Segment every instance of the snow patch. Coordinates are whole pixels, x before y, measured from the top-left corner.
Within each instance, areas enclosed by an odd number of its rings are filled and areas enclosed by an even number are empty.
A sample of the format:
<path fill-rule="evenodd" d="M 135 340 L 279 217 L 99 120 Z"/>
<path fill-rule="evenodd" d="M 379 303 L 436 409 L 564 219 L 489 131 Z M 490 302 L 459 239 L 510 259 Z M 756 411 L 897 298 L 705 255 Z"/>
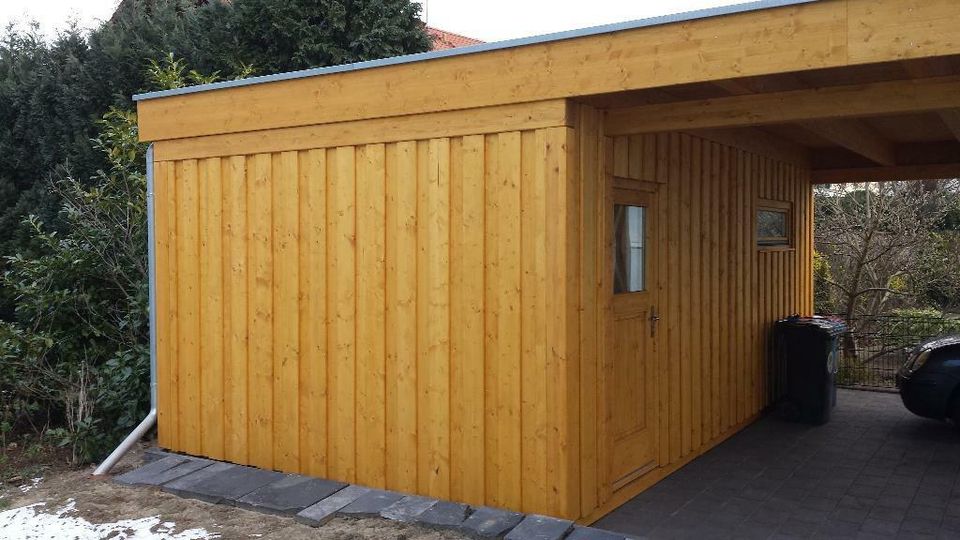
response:
<path fill-rule="evenodd" d="M 31 490 L 35 488 L 44 480 L 41 476 L 37 478 L 33 478 L 30 483 L 19 486 L 19 490 L 20 490 L 22 494 L 26 494 Z"/>
<path fill-rule="evenodd" d="M 65 505 L 49 513 L 41 512 L 46 503 L 39 503 L 11 510 L 0 512 L 0 530 L 6 540 L 56 540 L 67 538 L 79 540 L 100 540 L 104 538 L 115 540 L 212 540 L 220 538 L 219 534 L 209 532 L 201 528 L 185 530 L 174 534 L 175 522 L 161 522 L 159 516 L 116 521 L 112 523 L 92 524 L 76 514 L 74 499 L 69 499 Z"/>

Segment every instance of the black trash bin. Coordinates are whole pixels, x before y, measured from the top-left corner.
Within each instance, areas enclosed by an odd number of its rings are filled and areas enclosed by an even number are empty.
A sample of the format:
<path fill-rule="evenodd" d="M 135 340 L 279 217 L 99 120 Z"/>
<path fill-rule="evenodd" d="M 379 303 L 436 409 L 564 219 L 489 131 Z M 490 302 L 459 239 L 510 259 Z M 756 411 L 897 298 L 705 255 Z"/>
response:
<path fill-rule="evenodd" d="M 832 410 L 836 404 L 836 391 L 835 380 L 839 365 L 840 347 L 840 337 L 846 330 L 845 324 L 839 321 L 822 317 L 803 317 L 795 316 L 775 322 L 774 331 L 774 360 L 783 370 L 784 385 L 780 408 L 786 418 L 795 421 L 813 424 L 823 424 L 829 421 Z"/>

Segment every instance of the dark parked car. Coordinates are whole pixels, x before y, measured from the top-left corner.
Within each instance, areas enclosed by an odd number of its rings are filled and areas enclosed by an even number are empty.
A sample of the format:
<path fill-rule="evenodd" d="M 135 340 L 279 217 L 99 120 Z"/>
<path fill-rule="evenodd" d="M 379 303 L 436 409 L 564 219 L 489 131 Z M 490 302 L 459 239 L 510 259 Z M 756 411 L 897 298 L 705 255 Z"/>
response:
<path fill-rule="evenodd" d="M 898 373 L 897 382 L 901 397 L 907 409 L 918 415 L 941 420 L 950 419 L 960 429 L 960 336 L 947 336 L 933 339 L 923 343 L 914 349 Z"/>

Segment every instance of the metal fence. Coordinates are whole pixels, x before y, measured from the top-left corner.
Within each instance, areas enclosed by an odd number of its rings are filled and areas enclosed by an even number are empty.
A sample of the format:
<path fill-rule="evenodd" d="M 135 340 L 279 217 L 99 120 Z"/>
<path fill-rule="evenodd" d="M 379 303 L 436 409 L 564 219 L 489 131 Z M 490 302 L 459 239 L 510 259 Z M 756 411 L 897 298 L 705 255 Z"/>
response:
<path fill-rule="evenodd" d="M 841 346 L 842 352 L 837 379 L 838 386 L 886 389 L 895 388 L 895 374 L 906 360 L 910 352 L 917 344 L 930 338 L 950 333 L 960 333 L 960 319 L 926 316 L 881 315 L 861 317 L 846 321 L 850 330 L 842 337 Z"/>

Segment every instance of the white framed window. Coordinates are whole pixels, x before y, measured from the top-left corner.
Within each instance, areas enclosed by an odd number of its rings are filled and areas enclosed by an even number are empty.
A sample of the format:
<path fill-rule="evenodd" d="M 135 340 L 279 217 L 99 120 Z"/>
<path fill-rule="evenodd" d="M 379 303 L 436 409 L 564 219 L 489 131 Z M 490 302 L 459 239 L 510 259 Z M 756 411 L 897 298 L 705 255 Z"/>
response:
<path fill-rule="evenodd" d="M 646 291 L 646 237 L 647 231 L 646 208 L 642 206 L 622 205 L 617 203 L 614 207 L 614 228 L 615 242 L 614 265 L 614 293 L 619 294 Z"/>
<path fill-rule="evenodd" d="M 761 248 L 788 248 L 792 246 L 792 211 L 790 202 L 766 200 L 759 200 L 756 215 L 756 238 L 757 246 Z"/>

